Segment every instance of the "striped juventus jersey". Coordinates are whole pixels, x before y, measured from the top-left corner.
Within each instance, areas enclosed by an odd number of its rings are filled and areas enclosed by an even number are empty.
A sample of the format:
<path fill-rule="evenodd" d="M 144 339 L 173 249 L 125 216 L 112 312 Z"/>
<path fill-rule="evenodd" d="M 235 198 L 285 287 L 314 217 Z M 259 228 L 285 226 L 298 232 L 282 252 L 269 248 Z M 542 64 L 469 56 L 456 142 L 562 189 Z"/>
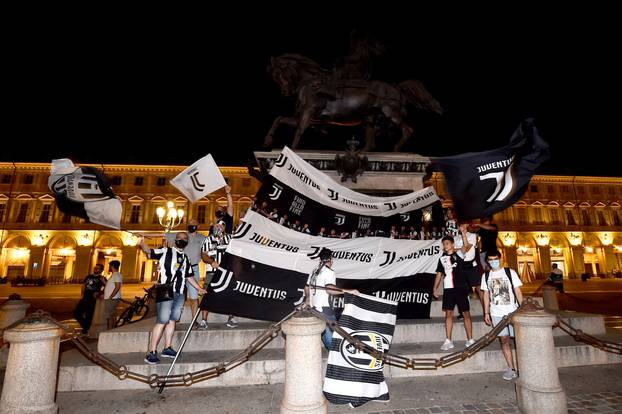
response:
<path fill-rule="evenodd" d="M 443 283 L 444 289 L 459 288 L 468 287 L 464 271 L 463 259 L 455 252 L 450 255 L 449 256 L 445 251 L 438 262 L 437 271 L 443 274 Z"/>
<path fill-rule="evenodd" d="M 212 235 L 206 238 L 202 246 L 201 251 L 203 253 L 207 253 L 209 257 L 216 261 L 217 263 L 221 263 L 223 255 L 227 248 L 231 238 L 231 235 L 225 234 L 219 238 Z M 206 272 L 212 272 L 216 270 L 213 267 L 206 263 Z"/>
<path fill-rule="evenodd" d="M 151 250 L 148 258 L 159 260 L 158 268 L 159 272 L 158 280 L 157 284 L 164 284 L 173 283 L 173 289 L 175 293 L 184 293 L 186 288 L 185 278 L 194 276 L 193 270 L 189 260 L 186 254 L 174 248 L 165 247 Z"/>

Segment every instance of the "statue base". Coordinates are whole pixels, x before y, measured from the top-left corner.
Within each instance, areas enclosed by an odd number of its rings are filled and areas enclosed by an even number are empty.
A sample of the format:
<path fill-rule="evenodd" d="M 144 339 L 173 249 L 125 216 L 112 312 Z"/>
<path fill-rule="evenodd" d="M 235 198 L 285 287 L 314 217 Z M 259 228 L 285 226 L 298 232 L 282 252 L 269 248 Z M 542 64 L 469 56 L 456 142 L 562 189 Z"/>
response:
<path fill-rule="evenodd" d="M 424 188 L 431 162 L 429 158 L 412 153 L 378 152 L 360 153 L 368 158 L 363 173 L 356 177 L 356 183 L 351 180 L 342 181 L 338 168 L 336 157 L 345 155 L 346 151 L 314 151 L 296 150 L 296 154 L 319 170 L 323 172 L 337 182 L 344 186 L 362 193 L 379 196 L 389 196 L 403 194 L 419 190 Z M 269 171 L 281 152 L 277 149 L 269 152 L 258 151 L 254 153 L 259 164 Z"/>

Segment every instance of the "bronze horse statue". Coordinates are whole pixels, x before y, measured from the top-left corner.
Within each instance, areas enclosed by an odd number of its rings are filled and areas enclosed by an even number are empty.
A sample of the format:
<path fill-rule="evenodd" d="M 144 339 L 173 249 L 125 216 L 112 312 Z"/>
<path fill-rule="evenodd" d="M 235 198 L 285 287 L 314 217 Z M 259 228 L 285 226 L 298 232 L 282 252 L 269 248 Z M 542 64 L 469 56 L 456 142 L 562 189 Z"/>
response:
<path fill-rule="evenodd" d="M 419 80 L 408 80 L 397 85 L 361 78 L 343 78 L 339 72 L 326 70 L 310 58 L 296 54 L 285 54 L 272 59 L 268 69 L 274 81 L 278 84 L 283 96 L 296 96 L 296 109 L 294 117 L 277 117 L 265 139 L 264 146 L 272 146 L 274 131 L 282 124 L 297 128 L 291 147 L 296 149 L 303 134 L 310 125 L 343 125 L 350 126 L 364 124 L 366 131 L 364 151 L 371 151 L 375 146 L 375 137 L 381 118 L 385 118 L 400 129 L 401 137 L 393 149 L 398 152 L 414 130 L 405 120 L 407 113 L 407 105 L 411 104 L 416 108 L 442 114 L 443 110 L 438 101 L 429 93 Z"/>

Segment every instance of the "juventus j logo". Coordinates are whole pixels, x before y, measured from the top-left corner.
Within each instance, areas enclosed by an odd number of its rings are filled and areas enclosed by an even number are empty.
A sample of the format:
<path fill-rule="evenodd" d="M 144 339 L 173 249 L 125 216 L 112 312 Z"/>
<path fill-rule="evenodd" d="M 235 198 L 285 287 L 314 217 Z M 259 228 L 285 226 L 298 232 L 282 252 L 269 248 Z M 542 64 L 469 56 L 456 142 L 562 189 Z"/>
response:
<path fill-rule="evenodd" d="M 218 280 L 213 281 L 210 285 L 213 291 L 217 293 L 224 291 L 229 285 L 233 276 L 233 272 L 229 270 L 219 267 L 214 278 Z"/>
<path fill-rule="evenodd" d="M 192 185 L 196 191 L 203 191 L 206 185 L 200 182 L 198 177 L 199 173 L 196 168 L 194 168 L 187 173 L 190 177 Z"/>
<path fill-rule="evenodd" d="M 504 201 L 508 196 L 514 192 L 515 183 L 513 177 L 513 173 L 514 163 L 512 163 L 507 170 L 499 172 L 490 173 L 483 175 L 479 177 L 481 181 L 489 179 L 492 179 L 496 180 L 496 187 L 491 196 L 487 200 L 487 202 L 500 201 Z"/>
<path fill-rule="evenodd" d="M 385 261 L 381 264 L 378 266 L 383 267 L 388 266 L 394 262 L 396 257 L 396 252 L 386 251 L 382 252 L 386 255 Z"/>
<path fill-rule="evenodd" d="M 345 221 L 345 215 L 341 214 L 335 214 L 335 224 L 339 226 L 343 225 Z"/>
<path fill-rule="evenodd" d="M 404 222 L 408 222 L 410 219 L 410 213 L 406 213 L 404 214 L 400 214 L 401 221 Z"/>
<path fill-rule="evenodd" d="M 281 153 L 275 163 L 274 166 L 279 168 L 283 167 L 286 163 L 288 159 L 289 158 L 282 153 Z"/>
<path fill-rule="evenodd" d="M 245 237 L 247 233 L 248 233 L 252 226 L 250 223 L 242 222 L 240 224 L 232 236 L 233 239 L 237 239 Z"/>
<path fill-rule="evenodd" d="M 339 196 L 339 193 L 329 188 L 328 190 L 327 188 L 328 194 L 330 199 L 335 201 L 338 200 Z"/>
<path fill-rule="evenodd" d="M 273 191 L 270 195 L 269 193 L 269 198 L 272 200 L 276 200 L 280 197 L 283 188 L 279 185 L 275 183 L 273 183 Z"/>
<path fill-rule="evenodd" d="M 307 253 L 307 256 L 311 259 L 315 259 L 319 258 L 319 256 L 320 250 L 323 248 L 316 246 L 312 246 L 310 247 L 314 250 L 310 253 Z"/>
<path fill-rule="evenodd" d="M 396 210 L 397 208 L 397 206 L 395 202 L 391 202 L 389 203 L 384 203 L 384 205 L 385 205 L 389 208 L 390 212 L 392 210 Z"/>

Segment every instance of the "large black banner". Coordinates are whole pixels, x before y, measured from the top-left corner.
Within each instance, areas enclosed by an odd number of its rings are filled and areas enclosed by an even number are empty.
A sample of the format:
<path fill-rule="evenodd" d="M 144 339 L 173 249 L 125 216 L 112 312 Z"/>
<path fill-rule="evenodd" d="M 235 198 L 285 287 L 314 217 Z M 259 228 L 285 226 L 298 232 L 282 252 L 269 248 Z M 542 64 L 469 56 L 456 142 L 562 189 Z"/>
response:
<path fill-rule="evenodd" d="M 293 310 L 296 305 L 302 302 L 304 289 L 308 276 L 318 264 L 318 253 L 325 246 L 333 251 L 333 269 L 336 274 L 338 287 L 355 288 L 364 293 L 385 299 L 398 301 L 398 318 L 429 318 L 434 272 L 441 253 L 440 241 L 435 240 L 425 241 L 398 240 L 374 237 L 342 240 L 306 235 L 278 225 L 253 211 L 249 211 L 233 236 L 218 270 L 204 298 L 204 306 L 211 311 L 263 320 L 277 321 Z M 343 307 L 338 295 L 333 301 L 334 307 Z"/>
<path fill-rule="evenodd" d="M 291 270 L 267 265 L 230 254 L 225 253 L 218 269 L 202 301 L 201 307 L 213 312 L 261 320 L 278 321 L 294 310 L 296 305 L 302 303 L 304 290 L 309 275 Z"/>

